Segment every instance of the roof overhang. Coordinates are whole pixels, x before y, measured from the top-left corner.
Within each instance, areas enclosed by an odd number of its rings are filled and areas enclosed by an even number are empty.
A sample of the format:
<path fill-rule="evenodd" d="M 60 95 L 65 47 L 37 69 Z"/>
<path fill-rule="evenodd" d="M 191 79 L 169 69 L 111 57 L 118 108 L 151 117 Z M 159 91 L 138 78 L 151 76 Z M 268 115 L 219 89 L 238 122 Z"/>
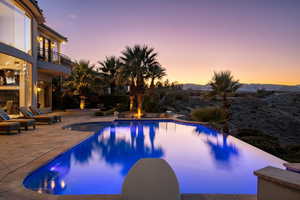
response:
<path fill-rule="evenodd" d="M 49 37 L 54 39 L 60 42 L 67 42 L 68 40 L 67 38 L 54 30 L 48 26 L 44 24 L 40 24 L 38 28 L 40 32 L 48 36 Z"/>
<path fill-rule="evenodd" d="M 20 4 L 22 6 L 30 13 L 31 13 L 40 24 L 45 22 L 45 16 L 44 18 L 42 10 L 39 7 L 36 1 L 34 0 L 16 0 L 16 2 Z"/>

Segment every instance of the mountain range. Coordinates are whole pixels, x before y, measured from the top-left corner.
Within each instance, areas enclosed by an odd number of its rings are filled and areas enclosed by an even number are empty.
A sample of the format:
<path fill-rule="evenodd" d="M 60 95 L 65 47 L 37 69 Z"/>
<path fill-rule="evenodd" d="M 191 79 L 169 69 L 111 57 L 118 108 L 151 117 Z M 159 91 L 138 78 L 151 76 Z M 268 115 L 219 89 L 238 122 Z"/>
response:
<path fill-rule="evenodd" d="M 242 84 L 241 88 L 237 91 L 242 92 L 256 92 L 257 90 L 261 90 L 263 89 L 267 91 L 274 91 L 293 92 L 300 92 L 300 85 L 289 86 L 285 85 L 271 84 Z M 210 86 L 209 85 L 191 84 L 182 84 L 184 90 L 193 90 L 208 91 L 210 90 Z"/>

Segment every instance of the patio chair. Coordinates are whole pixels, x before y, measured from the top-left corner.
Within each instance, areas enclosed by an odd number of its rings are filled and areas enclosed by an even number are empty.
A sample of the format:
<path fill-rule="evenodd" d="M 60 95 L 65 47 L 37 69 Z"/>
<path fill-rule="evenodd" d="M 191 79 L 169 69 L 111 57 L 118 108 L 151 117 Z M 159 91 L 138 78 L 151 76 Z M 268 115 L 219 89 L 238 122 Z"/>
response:
<path fill-rule="evenodd" d="M 33 119 L 11 119 L 9 116 L 4 110 L 0 109 L 0 121 L 11 122 L 16 122 L 20 123 L 21 127 L 24 127 L 25 130 L 28 130 L 29 127 L 32 126 L 34 130 L 36 127 L 36 121 Z"/>
<path fill-rule="evenodd" d="M 30 106 L 29 108 L 34 115 L 37 116 L 39 115 L 52 116 L 55 118 L 56 122 L 62 122 L 62 116 L 56 114 L 50 113 L 44 113 L 37 108 L 38 107 Z"/>
<path fill-rule="evenodd" d="M 28 119 L 33 119 L 40 123 L 43 123 L 52 124 L 56 122 L 55 118 L 53 116 L 39 115 L 36 116 L 25 107 L 20 107 L 20 111 L 25 118 Z"/>
<path fill-rule="evenodd" d="M 17 131 L 19 134 L 21 131 L 21 124 L 17 122 L 0 122 L 0 131 L 9 134 L 12 132 L 10 131 Z"/>
<path fill-rule="evenodd" d="M 7 113 L 12 114 L 13 112 L 13 101 L 12 100 L 8 100 L 6 103 L 5 107 L 3 108 Z"/>
<path fill-rule="evenodd" d="M 176 176 L 173 170 L 165 160 L 161 159 L 141 159 L 135 164 L 129 172 L 123 184 L 122 189 L 122 199 L 131 200 L 180 200 L 179 184 Z"/>

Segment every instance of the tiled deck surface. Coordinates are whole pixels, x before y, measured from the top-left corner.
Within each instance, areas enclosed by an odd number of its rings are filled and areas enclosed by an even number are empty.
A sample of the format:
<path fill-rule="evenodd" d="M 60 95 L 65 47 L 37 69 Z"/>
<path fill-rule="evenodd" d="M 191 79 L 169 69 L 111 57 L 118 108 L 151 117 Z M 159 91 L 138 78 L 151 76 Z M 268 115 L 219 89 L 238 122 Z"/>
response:
<path fill-rule="evenodd" d="M 111 117 L 107 117 L 97 118 L 93 117 L 91 112 L 69 112 L 67 113 L 59 113 L 64 115 L 63 122 L 52 125 L 38 125 L 36 130 L 24 131 L 20 134 L 14 135 L 0 135 L 0 200 L 62 200 L 67 199 L 71 200 L 106 199 L 120 199 L 119 195 L 98 196 L 100 195 L 82 196 L 58 196 L 41 194 L 25 189 L 22 184 L 23 180 L 27 174 L 52 159 L 56 156 L 93 134 L 93 132 L 81 132 L 62 129 L 62 127 L 66 125 L 80 122 L 109 121 L 114 119 Z M 181 199 L 188 200 L 256 200 L 256 197 L 252 195 L 194 195 L 183 195 Z"/>

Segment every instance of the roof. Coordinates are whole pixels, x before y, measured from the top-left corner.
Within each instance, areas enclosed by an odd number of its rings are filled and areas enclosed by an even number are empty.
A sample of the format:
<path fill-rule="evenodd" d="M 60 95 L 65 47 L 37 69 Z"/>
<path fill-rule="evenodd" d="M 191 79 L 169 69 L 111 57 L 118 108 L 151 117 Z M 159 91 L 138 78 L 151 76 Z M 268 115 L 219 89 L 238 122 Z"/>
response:
<path fill-rule="evenodd" d="M 36 0 L 17 0 L 19 3 L 25 7 L 34 15 L 38 22 L 40 30 L 51 37 L 53 37 L 58 40 L 61 41 L 68 41 L 68 39 L 64 36 L 54 30 L 48 26 L 44 24 L 45 22 L 45 18 L 43 14 L 43 10 L 39 8 L 38 1 Z"/>
<path fill-rule="evenodd" d="M 38 3 L 38 1 L 34 0 L 18 0 L 17 2 L 21 3 L 21 4 L 29 10 L 30 10 L 33 15 L 35 16 L 39 23 L 44 23 L 45 21 L 45 19 L 43 15 L 43 10 L 39 8 Z"/>
<path fill-rule="evenodd" d="M 67 37 L 64 36 L 54 30 L 48 26 L 44 24 L 40 24 L 39 26 L 42 30 L 48 32 L 44 34 L 48 34 L 47 33 L 49 34 L 50 32 L 50 35 L 54 36 L 58 39 L 62 41 L 63 41 L 67 42 L 68 41 Z"/>

